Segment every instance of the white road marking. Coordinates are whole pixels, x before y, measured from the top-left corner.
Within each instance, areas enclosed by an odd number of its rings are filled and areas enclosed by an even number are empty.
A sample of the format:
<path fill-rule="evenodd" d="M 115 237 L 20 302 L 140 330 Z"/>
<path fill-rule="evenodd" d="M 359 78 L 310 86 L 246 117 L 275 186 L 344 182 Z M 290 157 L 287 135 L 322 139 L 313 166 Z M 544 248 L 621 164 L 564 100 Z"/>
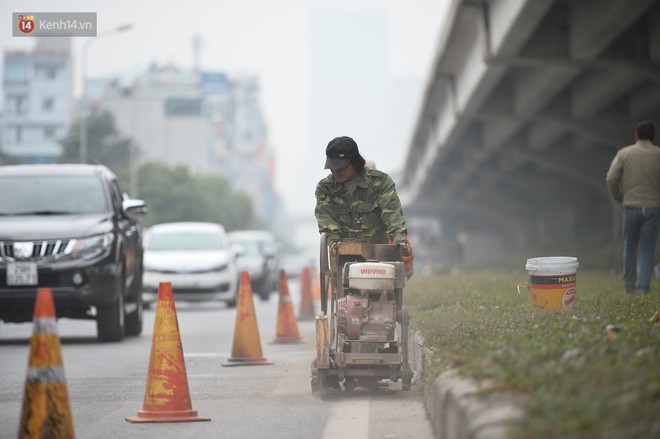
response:
<path fill-rule="evenodd" d="M 325 439 L 333 439 L 345 437 L 365 438 L 369 438 L 369 414 L 370 404 L 369 400 L 359 400 L 352 399 L 348 400 L 341 400 L 333 401 L 332 406 L 332 410 L 325 427 L 322 438 Z"/>
<path fill-rule="evenodd" d="M 203 357 L 210 358 L 215 358 L 220 357 L 220 353 L 215 353 L 210 352 L 206 353 L 184 353 L 184 357 L 187 358 L 196 358 L 194 357 L 201 358 L 205 358 Z"/>

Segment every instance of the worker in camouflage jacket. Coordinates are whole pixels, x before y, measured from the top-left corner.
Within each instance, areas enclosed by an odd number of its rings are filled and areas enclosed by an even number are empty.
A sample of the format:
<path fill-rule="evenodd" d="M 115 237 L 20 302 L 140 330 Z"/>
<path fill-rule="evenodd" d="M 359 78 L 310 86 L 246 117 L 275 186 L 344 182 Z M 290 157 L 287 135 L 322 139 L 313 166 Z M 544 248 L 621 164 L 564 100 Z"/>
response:
<path fill-rule="evenodd" d="M 358 241 L 381 244 L 396 243 L 402 246 L 407 279 L 413 274 L 413 252 L 400 202 L 393 181 L 389 175 L 383 172 L 365 167 L 365 160 L 360 154 L 356 143 L 351 137 L 344 136 L 335 138 L 327 144 L 325 169 L 330 169 L 331 174 L 318 183 L 315 191 L 316 201 L 315 213 L 320 233 L 326 232 L 333 253 L 333 244 L 348 237 Z"/>

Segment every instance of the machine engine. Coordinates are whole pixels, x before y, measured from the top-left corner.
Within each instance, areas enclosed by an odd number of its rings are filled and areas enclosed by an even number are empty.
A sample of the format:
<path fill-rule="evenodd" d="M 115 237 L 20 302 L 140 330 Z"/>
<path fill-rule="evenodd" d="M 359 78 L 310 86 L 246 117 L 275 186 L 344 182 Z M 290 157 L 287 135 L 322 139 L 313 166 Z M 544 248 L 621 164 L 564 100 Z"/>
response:
<path fill-rule="evenodd" d="M 338 332 L 347 340 L 356 340 L 368 342 L 386 342 L 394 339 L 397 316 L 397 305 L 395 300 L 396 270 L 394 264 L 374 262 L 348 263 L 344 269 L 344 279 L 347 283 L 346 295 L 338 299 L 337 306 Z"/>

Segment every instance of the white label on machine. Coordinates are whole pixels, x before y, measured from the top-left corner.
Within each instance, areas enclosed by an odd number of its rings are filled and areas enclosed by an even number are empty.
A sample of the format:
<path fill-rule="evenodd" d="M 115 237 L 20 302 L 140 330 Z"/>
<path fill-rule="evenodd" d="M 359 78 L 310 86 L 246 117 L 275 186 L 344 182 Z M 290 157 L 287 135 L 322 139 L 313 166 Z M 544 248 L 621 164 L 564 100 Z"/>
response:
<path fill-rule="evenodd" d="M 393 264 L 373 262 L 366 262 L 364 263 L 354 263 L 349 266 L 349 287 L 362 290 L 390 290 L 394 288 L 396 275 L 396 270 Z"/>

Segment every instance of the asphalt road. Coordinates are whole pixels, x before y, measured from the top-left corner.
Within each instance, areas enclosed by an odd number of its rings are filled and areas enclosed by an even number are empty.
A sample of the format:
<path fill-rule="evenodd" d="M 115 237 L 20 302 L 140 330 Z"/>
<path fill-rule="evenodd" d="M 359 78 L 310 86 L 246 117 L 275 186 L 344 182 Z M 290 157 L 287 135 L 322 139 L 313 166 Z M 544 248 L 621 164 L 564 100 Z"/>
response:
<path fill-rule="evenodd" d="M 298 329 L 305 341 L 295 344 L 272 344 L 276 330 L 278 297 L 274 294 L 268 302 L 254 301 L 263 356 L 274 364 L 265 366 L 222 367 L 222 363 L 230 357 L 237 309 L 228 309 L 222 304 L 205 303 L 199 304 L 176 303 L 176 310 L 193 410 L 201 416 L 211 418 L 210 422 L 150 424 L 133 424 L 125 421 L 125 417 L 134 416 L 142 409 L 154 324 L 154 310 L 146 311 L 144 331 L 140 337 L 127 338 L 122 343 L 97 343 L 94 322 L 63 319 L 58 322 L 64 366 L 75 433 L 78 438 L 317 438 L 432 438 L 432 430 L 423 408 L 421 390 L 402 391 L 398 383 L 382 390 L 356 390 L 350 393 L 340 392 L 321 398 L 310 391 L 310 363 L 315 354 L 313 321 L 298 321 Z M 16 438 L 20 420 L 32 325 L 28 324 L 0 324 L 0 438 Z M 290 281 L 289 285 L 296 313 L 299 305 L 298 282 Z"/>

